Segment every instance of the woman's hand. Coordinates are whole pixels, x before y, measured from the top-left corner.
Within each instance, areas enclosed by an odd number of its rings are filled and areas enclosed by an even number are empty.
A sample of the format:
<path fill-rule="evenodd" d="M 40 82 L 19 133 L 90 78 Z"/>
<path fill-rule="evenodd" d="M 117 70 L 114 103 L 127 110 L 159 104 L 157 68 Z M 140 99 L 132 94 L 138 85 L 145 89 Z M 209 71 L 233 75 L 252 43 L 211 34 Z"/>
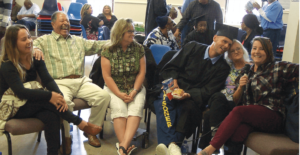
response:
<path fill-rule="evenodd" d="M 174 34 L 175 38 L 177 38 L 180 32 L 179 29 L 176 29 L 175 33 Z"/>
<path fill-rule="evenodd" d="M 34 51 L 33 56 L 34 56 L 36 60 L 40 60 L 40 59 L 44 60 L 44 56 L 42 51 L 39 49 L 38 48 L 34 48 Z"/>
<path fill-rule="evenodd" d="M 135 95 L 136 97 L 137 91 L 136 90 L 132 90 L 129 95 L 129 96 L 133 102 Z"/>
<path fill-rule="evenodd" d="M 67 105 L 65 100 L 64 99 L 62 95 L 55 92 L 52 92 L 52 94 L 51 98 L 49 102 L 53 104 L 57 109 L 58 110 L 60 111 L 58 112 L 66 112 L 64 111 L 68 110 L 68 105 Z"/>
<path fill-rule="evenodd" d="M 241 88 L 247 84 L 248 80 L 248 77 L 249 76 L 245 75 L 241 77 L 239 83 L 239 87 Z"/>
<path fill-rule="evenodd" d="M 119 93 L 117 96 L 121 99 L 126 103 L 128 103 L 132 101 L 130 96 L 125 93 Z"/>
<path fill-rule="evenodd" d="M 102 19 L 99 23 L 99 27 L 100 26 L 104 25 L 104 23 Z"/>

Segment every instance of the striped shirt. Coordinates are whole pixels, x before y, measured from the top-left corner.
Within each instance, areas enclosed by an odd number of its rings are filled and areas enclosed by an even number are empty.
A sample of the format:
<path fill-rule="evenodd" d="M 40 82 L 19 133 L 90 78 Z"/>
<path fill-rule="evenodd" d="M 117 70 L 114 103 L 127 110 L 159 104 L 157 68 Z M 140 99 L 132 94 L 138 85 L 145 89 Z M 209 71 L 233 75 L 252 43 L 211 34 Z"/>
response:
<path fill-rule="evenodd" d="M 62 36 L 52 31 L 52 34 L 44 35 L 38 38 L 33 42 L 34 48 L 39 48 L 43 52 L 47 69 L 48 69 L 50 75 L 55 79 L 62 78 L 71 75 L 79 75 L 84 76 L 84 60 L 85 56 L 96 54 L 101 54 L 102 46 L 108 41 L 102 41 L 104 40 L 99 41 L 89 40 L 84 39 L 84 38 L 73 35 L 69 35 L 66 39 Z"/>
<path fill-rule="evenodd" d="M 12 0 L 0 0 L 0 26 L 5 27 L 7 27 L 8 23 L 9 22 L 12 8 Z"/>

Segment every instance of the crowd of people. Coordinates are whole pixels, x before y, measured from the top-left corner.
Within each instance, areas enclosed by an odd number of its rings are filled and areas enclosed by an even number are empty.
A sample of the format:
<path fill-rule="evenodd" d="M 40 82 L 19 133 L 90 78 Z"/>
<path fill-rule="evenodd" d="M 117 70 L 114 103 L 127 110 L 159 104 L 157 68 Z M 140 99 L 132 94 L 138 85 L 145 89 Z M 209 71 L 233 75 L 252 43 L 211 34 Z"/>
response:
<path fill-rule="evenodd" d="M 70 34 L 70 22 L 67 14 L 62 11 L 55 11 L 51 17 L 51 23 L 53 30 L 51 34 L 41 36 L 33 40 L 29 31 L 34 29 L 39 7 L 29 0 L 24 0 L 24 6 L 20 7 L 15 1 L 10 2 L 4 0 L 0 2 L 11 4 L 6 6 L 11 19 L 16 23 L 6 29 L 7 23 L 6 18 L 2 18 L 0 29 L 4 42 L 0 59 L 0 111 L 2 112 L 4 105 L 18 110 L 5 111 L 7 115 L 0 115 L 0 131 L 4 130 L 5 122 L 12 118 L 37 118 L 45 124 L 45 138 L 47 142 L 47 154 L 56 155 L 63 150 L 59 140 L 60 118 L 62 118 L 65 129 L 66 154 L 72 154 L 72 141 L 69 122 L 75 123 L 88 139 L 88 144 L 94 147 L 101 147 L 100 141 L 96 135 L 101 131 L 107 108 L 111 108 L 111 117 L 118 142 L 116 142 L 117 154 L 122 155 L 130 154 L 137 148 L 131 142 L 138 128 L 143 112 L 147 91 L 152 88 L 158 90 L 154 95 L 155 100 L 152 104 L 156 114 L 158 146 L 156 148 L 156 155 L 181 155 L 181 146 L 184 138 L 189 138 L 202 121 L 202 112 L 206 111 L 204 115 L 203 132 L 205 136 L 201 138 L 199 147 L 203 149 L 197 155 L 210 155 L 218 152 L 223 144 L 225 155 L 241 153 L 243 144 L 251 131 L 259 131 L 273 133 L 283 133 L 284 120 L 286 113 L 283 103 L 285 87 L 291 83 L 299 83 L 299 64 L 287 62 L 275 62 L 274 57 L 282 22 L 282 8 L 279 2 L 274 0 L 268 0 L 268 5 L 261 7 L 256 2 L 252 4 L 260 13 L 260 22 L 257 16 L 248 11 L 241 21 L 241 27 L 246 33 L 238 40 L 238 28 L 223 24 L 223 15 L 219 4 L 213 0 L 186 0 L 181 9 L 182 17 L 177 25 L 173 20 L 178 17 L 176 8 L 167 6 L 165 0 L 149 0 L 147 6 L 145 28 L 145 39 L 143 45 L 134 40 L 135 31 L 132 19 L 118 19 L 112 13 L 111 7 L 107 5 L 103 7 L 103 12 L 96 17 L 92 16 L 93 10 L 91 4 L 84 4 L 80 11 L 82 24 L 86 30 L 87 39 Z M 146 63 L 145 50 L 154 44 L 169 46 L 174 54 L 158 72 L 162 80 L 173 78 L 171 90 L 182 89 L 183 93 L 180 98 L 171 100 L 161 88 L 161 82 L 146 88 L 143 84 L 146 78 Z M 103 89 L 93 83 L 91 79 L 84 75 L 84 62 L 85 56 L 97 54 L 101 57 L 101 66 L 102 74 L 105 84 Z M 88 123 L 72 113 L 75 105 L 73 98 L 79 98 L 87 102 L 91 109 Z M 98 40 L 98 27 L 107 27 L 110 32 L 110 40 Z M 38 75 L 43 85 L 36 81 Z"/>

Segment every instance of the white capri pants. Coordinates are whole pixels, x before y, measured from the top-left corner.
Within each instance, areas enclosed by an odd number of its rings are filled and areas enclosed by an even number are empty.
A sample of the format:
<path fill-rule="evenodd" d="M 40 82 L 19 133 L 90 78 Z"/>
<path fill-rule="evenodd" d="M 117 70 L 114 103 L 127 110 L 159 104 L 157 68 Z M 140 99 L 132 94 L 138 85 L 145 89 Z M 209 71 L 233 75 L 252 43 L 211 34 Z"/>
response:
<path fill-rule="evenodd" d="M 111 109 L 111 119 L 122 117 L 126 118 L 129 116 L 135 116 L 142 117 L 145 101 L 146 90 L 144 86 L 142 88 L 140 92 L 138 93 L 137 94 L 132 102 L 128 103 L 126 103 L 121 99 L 114 94 L 107 86 L 104 86 L 104 90 L 108 92 L 110 94 L 111 98 L 111 100 L 109 106 Z"/>

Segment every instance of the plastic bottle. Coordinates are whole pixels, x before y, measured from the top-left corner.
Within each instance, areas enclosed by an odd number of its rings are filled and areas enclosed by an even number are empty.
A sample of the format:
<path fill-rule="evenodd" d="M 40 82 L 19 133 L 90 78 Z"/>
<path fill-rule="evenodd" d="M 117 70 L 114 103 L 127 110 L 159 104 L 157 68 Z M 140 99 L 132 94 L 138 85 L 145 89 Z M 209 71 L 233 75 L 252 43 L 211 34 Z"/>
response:
<path fill-rule="evenodd" d="M 181 151 L 182 155 L 188 155 L 189 151 L 189 147 L 186 140 L 185 139 L 181 147 Z"/>

